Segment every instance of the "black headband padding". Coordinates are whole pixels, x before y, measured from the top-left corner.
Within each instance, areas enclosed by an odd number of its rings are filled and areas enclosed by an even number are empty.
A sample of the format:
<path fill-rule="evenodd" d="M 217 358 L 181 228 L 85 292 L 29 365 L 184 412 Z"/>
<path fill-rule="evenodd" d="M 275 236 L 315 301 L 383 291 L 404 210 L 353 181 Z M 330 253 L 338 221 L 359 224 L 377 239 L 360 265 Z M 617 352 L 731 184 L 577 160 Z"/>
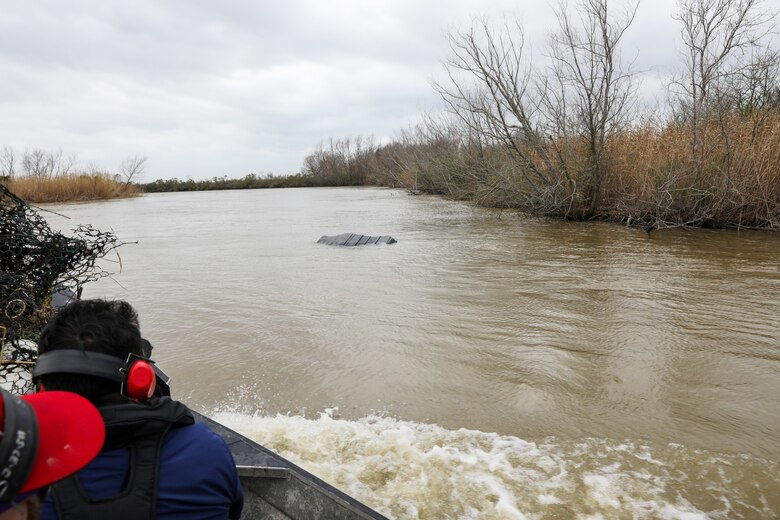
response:
<path fill-rule="evenodd" d="M 4 422 L 2 426 L 2 438 L 0 442 L 0 502 L 8 502 L 14 498 L 26 483 L 37 454 L 38 444 L 38 424 L 36 415 L 31 405 L 5 391 L 2 391 Z"/>
<path fill-rule="evenodd" d="M 33 372 L 33 377 L 37 378 L 47 374 L 66 373 L 87 375 L 105 378 L 117 382 L 122 382 L 124 378 L 125 361 L 112 355 L 69 349 L 63 349 L 47 352 L 38 356 L 36 365 Z"/>

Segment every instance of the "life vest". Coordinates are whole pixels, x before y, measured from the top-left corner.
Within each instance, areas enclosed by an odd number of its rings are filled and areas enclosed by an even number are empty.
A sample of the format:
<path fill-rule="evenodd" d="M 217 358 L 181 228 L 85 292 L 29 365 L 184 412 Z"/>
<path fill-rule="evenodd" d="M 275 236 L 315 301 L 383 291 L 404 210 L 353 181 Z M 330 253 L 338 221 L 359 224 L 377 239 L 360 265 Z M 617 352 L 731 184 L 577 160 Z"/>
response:
<path fill-rule="evenodd" d="M 172 428 L 194 424 L 194 418 L 186 406 L 167 397 L 160 397 L 143 404 L 134 402 L 124 404 L 98 407 L 103 417 L 106 428 L 106 439 L 103 452 L 126 447 L 131 450 L 129 471 L 123 488 L 117 495 L 93 501 L 88 497 L 77 474 L 71 476 L 53 485 L 51 489 L 59 520 L 134 520 L 155 519 L 160 450 L 166 433 Z"/>

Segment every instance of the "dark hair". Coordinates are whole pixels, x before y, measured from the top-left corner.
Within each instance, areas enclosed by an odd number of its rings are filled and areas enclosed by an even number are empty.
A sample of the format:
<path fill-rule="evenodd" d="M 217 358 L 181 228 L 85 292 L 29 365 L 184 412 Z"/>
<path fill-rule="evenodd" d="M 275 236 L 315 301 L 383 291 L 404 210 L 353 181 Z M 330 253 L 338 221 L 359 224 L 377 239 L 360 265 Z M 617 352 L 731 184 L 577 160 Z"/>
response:
<path fill-rule="evenodd" d="M 42 331 L 38 346 L 39 355 L 56 350 L 70 349 L 94 352 L 115 356 L 123 360 L 131 353 L 142 355 L 142 344 L 137 314 L 130 304 L 124 301 L 88 300 L 78 300 L 64 307 L 49 321 Z M 59 390 L 70 391 L 81 395 L 94 403 L 98 403 L 105 395 L 120 393 L 120 384 L 101 377 L 66 373 L 43 374 L 38 380 L 48 390 Z"/>

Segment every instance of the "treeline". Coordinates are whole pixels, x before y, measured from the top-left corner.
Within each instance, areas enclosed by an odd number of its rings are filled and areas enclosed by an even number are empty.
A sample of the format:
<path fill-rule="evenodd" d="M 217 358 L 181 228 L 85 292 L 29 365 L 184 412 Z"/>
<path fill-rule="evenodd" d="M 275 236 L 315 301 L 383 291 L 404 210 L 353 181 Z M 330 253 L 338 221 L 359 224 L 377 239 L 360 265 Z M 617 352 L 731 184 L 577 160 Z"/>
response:
<path fill-rule="evenodd" d="M 27 201 L 37 203 L 94 200 L 139 196 L 142 192 L 135 182 L 144 172 L 147 159 L 143 156 L 130 156 L 123 160 L 116 171 L 112 172 L 93 166 L 80 166 L 75 155 L 64 155 L 61 149 L 51 150 L 36 148 L 18 152 L 12 147 L 4 146 L 0 154 L 0 182 L 6 185 L 16 195 Z"/>
<path fill-rule="evenodd" d="M 608 219 L 653 229 L 676 226 L 780 228 L 780 53 L 768 41 L 773 13 L 763 9 L 758 0 L 682 0 L 675 15 L 680 24 L 684 56 L 679 73 L 669 87 L 668 110 L 662 115 L 640 117 L 634 72 L 620 58 L 621 42 L 636 13 L 636 4 L 627 4 L 615 14 L 605 0 L 580 1 L 576 17 L 564 10 L 556 12 L 560 24 L 549 47 L 531 61 L 523 45 L 522 26 L 509 24 L 495 28 L 485 21 L 476 21 L 469 29 L 449 35 L 448 83 L 434 85 L 449 107 L 449 119 L 429 119 L 388 144 L 377 146 L 370 140 L 335 139 L 306 158 L 303 170 L 320 184 L 381 184 L 446 195 L 488 206 L 519 208 L 533 213 L 571 219 Z"/>
<path fill-rule="evenodd" d="M 355 138 L 331 139 L 327 147 L 320 144 L 314 152 L 305 158 L 302 174 L 310 178 L 316 186 L 345 186 L 378 185 L 387 184 L 387 177 L 379 166 L 378 158 L 379 148 L 372 137 L 365 138 L 360 136 Z"/>
<path fill-rule="evenodd" d="M 220 190 L 241 189 L 280 188 L 301 187 L 311 187 L 316 185 L 311 176 L 300 173 L 288 176 L 276 176 L 272 174 L 261 175 L 249 174 L 242 178 L 236 179 L 231 179 L 226 176 L 203 180 L 195 181 L 191 179 L 181 180 L 176 178 L 168 179 L 159 179 L 153 182 L 140 185 L 146 193 L 163 192 Z"/>

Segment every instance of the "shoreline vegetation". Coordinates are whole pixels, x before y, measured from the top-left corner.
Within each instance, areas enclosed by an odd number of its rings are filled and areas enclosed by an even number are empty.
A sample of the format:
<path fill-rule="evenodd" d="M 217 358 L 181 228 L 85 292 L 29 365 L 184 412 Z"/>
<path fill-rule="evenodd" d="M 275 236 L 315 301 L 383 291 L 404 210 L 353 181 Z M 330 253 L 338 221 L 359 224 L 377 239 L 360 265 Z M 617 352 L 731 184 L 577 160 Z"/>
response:
<path fill-rule="evenodd" d="M 75 156 L 64 156 L 62 150 L 49 151 L 37 148 L 18 154 L 12 147 L 4 146 L 0 153 L 0 183 L 22 200 L 32 203 L 75 202 L 135 197 L 143 194 L 143 190 L 135 181 L 144 173 L 147 158 L 143 156 L 131 156 L 122 161 L 116 174 L 94 167 L 78 168 Z"/>
<path fill-rule="evenodd" d="M 260 175 L 252 173 L 241 178 L 231 179 L 226 176 L 197 181 L 190 179 L 184 180 L 174 179 L 159 179 L 153 182 L 141 185 L 145 193 L 188 191 L 200 191 L 246 189 L 286 188 L 295 187 L 314 187 L 321 186 L 313 176 L 301 173 L 285 176 L 276 176 L 272 174 Z"/>
<path fill-rule="evenodd" d="M 74 173 L 50 178 L 30 178 L 26 177 L 0 178 L 0 183 L 5 184 L 10 191 L 25 201 L 31 203 L 48 203 L 93 201 L 135 197 L 144 193 L 141 187 L 135 184 L 128 184 L 115 180 L 112 175 L 103 173 Z"/>
<path fill-rule="evenodd" d="M 396 186 L 498 208 L 515 208 L 533 214 L 573 220 L 607 220 L 650 230 L 677 227 L 780 229 L 780 51 L 773 47 L 772 33 L 777 13 L 757 0 L 680 0 L 673 15 L 680 25 L 681 63 L 669 86 L 664 109 L 649 113 L 640 109 L 636 73 L 620 58 L 623 36 L 633 23 L 638 3 L 629 1 L 607 9 L 607 0 L 580 0 L 571 9 L 561 3 L 555 12 L 559 24 L 546 47 L 533 56 L 524 46 L 523 27 L 518 21 L 498 26 L 476 19 L 469 28 L 449 33 L 450 56 L 445 63 L 447 81 L 433 85 L 450 110 L 448 118 L 429 117 L 388 144 L 378 146 L 363 138 L 331 140 L 306 158 L 303 171 L 323 182 Z"/>
<path fill-rule="evenodd" d="M 529 55 L 520 23 L 508 21 L 499 27 L 478 19 L 467 29 L 449 33 L 450 56 L 445 63 L 447 82 L 433 85 L 449 109 L 445 117 L 424 116 L 421 123 L 378 145 L 371 137 L 333 138 L 307 156 L 299 173 L 287 176 L 249 174 L 239 180 L 221 176 L 202 181 L 170 179 L 138 184 L 146 158 L 128 158 L 114 176 L 104 173 L 74 174 L 61 166 L 48 168 L 48 175 L 33 167 L 44 151 L 27 152 L 21 162 L 25 176 L 14 176 L 13 151 L 0 155 L 0 175 L 5 175 L 9 188 L 28 200 L 38 202 L 134 196 L 142 192 L 370 185 L 404 188 L 411 193 L 431 193 L 488 207 L 517 209 L 532 214 L 574 220 L 606 220 L 651 230 L 675 227 L 743 228 L 780 231 L 780 51 L 773 47 L 773 19 L 778 13 L 763 7 L 762 0 L 680 0 L 673 15 L 680 25 L 681 64 L 669 85 L 665 108 L 649 113 L 639 107 L 637 75 L 621 58 L 622 37 L 633 23 L 638 3 L 629 1 L 607 10 L 607 0 L 578 0 L 574 11 L 561 4 L 556 11 L 558 27 L 540 54 Z M 56 189 L 44 198 L 44 178 Z M 82 185 L 72 195 L 66 184 Z"/>

